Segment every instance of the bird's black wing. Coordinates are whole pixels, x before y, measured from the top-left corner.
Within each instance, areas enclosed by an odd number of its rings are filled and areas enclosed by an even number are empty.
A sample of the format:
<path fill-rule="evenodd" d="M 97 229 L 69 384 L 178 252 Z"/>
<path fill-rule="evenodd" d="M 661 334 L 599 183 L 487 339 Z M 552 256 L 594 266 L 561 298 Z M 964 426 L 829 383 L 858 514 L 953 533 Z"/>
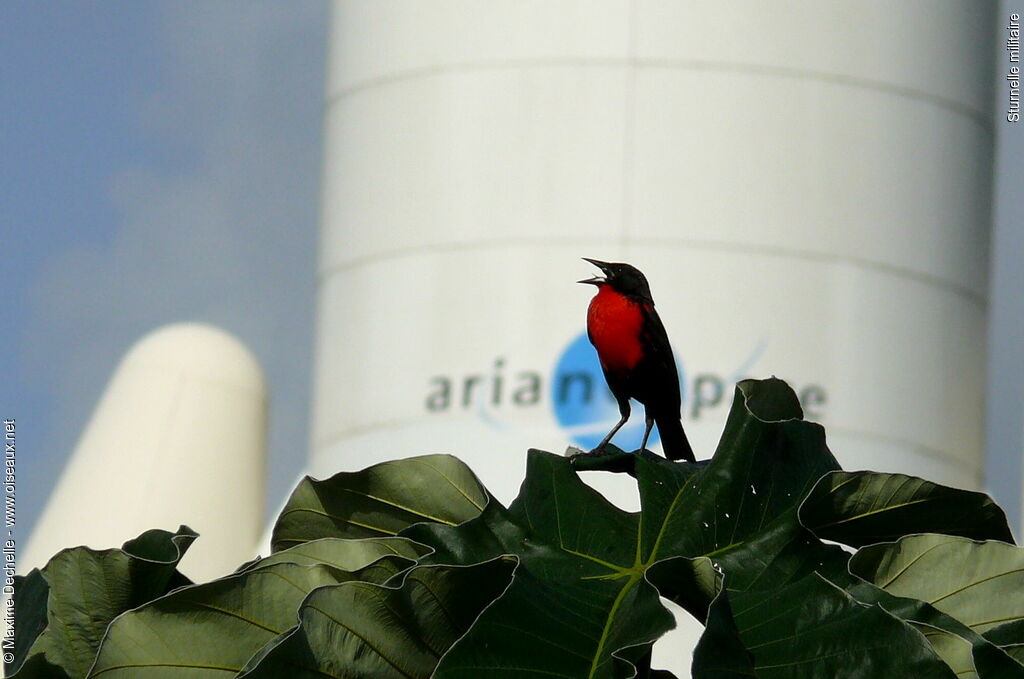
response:
<path fill-rule="evenodd" d="M 677 369 L 666 331 L 652 304 L 643 304 L 642 308 L 644 313 L 644 322 L 642 330 L 642 338 L 647 349 L 637 372 L 643 373 L 639 380 L 645 385 L 645 414 L 657 424 L 666 457 L 670 460 L 694 462 L 696 458 L 681 423 L 681 396 Z"/>
<path fill-rule="evenodd" d="M 642 340 L 645 346 L 645 354 L 640 367 L 649 383 L 649 389 L 653 392 L 648 396 L 662 408 L 674 413 L 678 413 L 681 405 L 680 388 L 676 364 L 666 330 L 652 303 L 643 303 L 641 306 L 644 317 L 642 329 Z"/>

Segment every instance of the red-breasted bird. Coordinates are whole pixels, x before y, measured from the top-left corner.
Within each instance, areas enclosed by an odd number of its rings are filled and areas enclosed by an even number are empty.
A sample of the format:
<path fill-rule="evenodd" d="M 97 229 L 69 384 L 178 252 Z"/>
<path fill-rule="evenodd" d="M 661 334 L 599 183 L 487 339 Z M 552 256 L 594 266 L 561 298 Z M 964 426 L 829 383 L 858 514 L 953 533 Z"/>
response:
<path fill-rule="evenodd" d="M 596 349 L 606 381 L 618 404 L 621 418 L 594 450 L 601 451 L 630 417 L 630 397 L 644 404 L 646 425 L 641 450 L 645 448 L 652 426 L 657 424 L 667 459 L 695 461 L 695 457 L 682 426 L 680 412 L 681 400 L 678 374 L 666 331 L 655 309 L 648 282 L 642 272 L 627 263 L 611 263 L 585 258 L 605 274 L 577 282 L 598 286 L 598 292 L 590 303 L 587 316 L 588 337 Z"/>

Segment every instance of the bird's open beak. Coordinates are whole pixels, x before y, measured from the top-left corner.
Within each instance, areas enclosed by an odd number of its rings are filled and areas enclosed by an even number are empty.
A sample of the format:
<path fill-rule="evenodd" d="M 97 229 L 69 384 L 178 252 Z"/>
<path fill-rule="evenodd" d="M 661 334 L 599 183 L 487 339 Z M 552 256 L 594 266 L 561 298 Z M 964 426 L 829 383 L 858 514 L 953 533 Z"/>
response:
<path fill-rule="evenodd" d="M 606 278 L 599 276 L 595 276 L 591 278 L 578 281 L 578 283 L 596 285 L 594 286 L 599 286 L 607 282 Z M 582 259 L 598 267 L 607 275 L 607 263 L 597 260 L 583 257 Z"/>

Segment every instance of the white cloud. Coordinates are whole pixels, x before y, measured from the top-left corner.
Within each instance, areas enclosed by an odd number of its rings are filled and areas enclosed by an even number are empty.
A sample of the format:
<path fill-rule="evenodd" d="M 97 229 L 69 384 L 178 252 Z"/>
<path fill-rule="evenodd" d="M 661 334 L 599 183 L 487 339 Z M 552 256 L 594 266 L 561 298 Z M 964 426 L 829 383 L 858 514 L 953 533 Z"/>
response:
<path fill-rule="evenodd" d="M 56 429 L 49 443 L 63 452 L 70 450 L 120 356 L 138 338 L 158 325 L 181 320 L 206 320 L 237 334 L 260 357 L 271 387 L 271 501 L 286 492 L 305 454 L 313 318 L 314 284 L 326 7 L 323 2 L 237 2 L 206 0 L 190 3 L 170 2 L 159 5 L 159 42 L 164 78 L 152 84 L 152 97 L 138 113 L 139 134 L 162 151 L 159 157 L 139 159 L 110 179 L 110 197 L 122 218 L 113 240 L 54 255 L 42 270 L 32 302 L 36 314 L 25 334 L 34 340 L 26 356 L 30 371 L 57 393 Z"/>

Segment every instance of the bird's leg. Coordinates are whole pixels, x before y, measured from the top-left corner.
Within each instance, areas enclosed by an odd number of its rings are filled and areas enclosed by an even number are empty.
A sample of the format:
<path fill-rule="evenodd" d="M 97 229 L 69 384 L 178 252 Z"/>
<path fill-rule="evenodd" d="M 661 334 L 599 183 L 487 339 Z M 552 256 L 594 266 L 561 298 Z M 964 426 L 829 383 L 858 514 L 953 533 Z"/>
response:
<path fill-rule="evenodd" d="M 597 446 L 590 452 L 597 453 L 603 451 L 604 447 L 608 444 L 617 431 L 626 423 L 630 415 L 630 406 L 628 400 L 619 403 L 621 417 L 618 422 Z"/>
<path fill-rule="evenodd" d="M 641 451 L 645 450 L 649 435 L 652 429 L 654 424 L 654 420 L 650 416 L 646 416 L 646 427 L 642 442 L 640 449 Z"/>
<path fill-rule="evenodd" d="M 616 425 L 612 429 L 604 438 L 592 452 L 601 452 L 614 435 L 625 423 L 628 419 L 628 415 L 623 415 Z"/>

